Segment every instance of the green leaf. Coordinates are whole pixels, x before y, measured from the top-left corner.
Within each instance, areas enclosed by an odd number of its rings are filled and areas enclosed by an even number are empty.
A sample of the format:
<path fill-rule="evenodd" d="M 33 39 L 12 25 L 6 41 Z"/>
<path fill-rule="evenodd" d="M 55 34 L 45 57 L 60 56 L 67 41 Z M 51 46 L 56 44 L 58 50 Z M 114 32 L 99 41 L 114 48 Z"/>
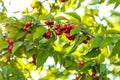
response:
<path fill-rule="evenodd" d="M 40 28 L 39 26 L 33 34 L 33 40 L 37 39 L 38 38 L 43 36 L 43 35 L 47 30 L 45 27 L 41 26 Z"/>
<path fill-rule="evenodd" d="M 66 57 L 65 59 L 64 57 L 64 61 L 63 66 L 68 70 L 78 70 L 80 68 L 78 64 L 74 61 L 75 60 L 70 57 Z"/>
<path fill-rule="evenodd" d="M 57 53 L 55 53 L 53 54 L 53 58 L 55 62 L 56 65 L 58 62 Z"/>
<path fill-rule="evenodd" d="M 101 73 L 106 72 L 106 65 L 104 64 L 100 64 L 100 74 L 103 74 Z"/>
<path fill-rule="evenodd" d="M 58 16 L 54 19 L 57 20 L 68 20 L 66 17 L 62 16 Z"/>
<path fill-rule="evenodd" d="M 110 57 L 112 57 L 116 55 L 116 54 L 120 54 L 120 41 L 118 41 L 115 45 L 111 52 Z"/>
<path fill-rule="evenodd" d="M 0 23 L 1 23 L 6 19 L 6 15 L 4 13 L 0 13 Z"/>
<path fill-rule="evenodd" d="M 80 34 L 78 33 L 80 33 L 80 29 L 79 26 L 77 26 L 70 31 L 70 35 Z"/>
<path fill-rule="evenodd" d="M 9 44 L 6 42 L 2 40 L 0 40 L 0 51 L 5 48 L 7 48 Z"/>
<path fill-rule="evenodd" d="M 105 57 L 102 53 L 99 58 L 100 63 L 101 62 L 104 62 L 105 61 Z"/>
<path fill-rule="evenodd" d="M 68 56 L 74 52 L 77 48 L 79 46 L 75 45 L 74 45 L 69 52 L 64 55 L 64 56 Z"/>
<path fill-rule="evenodd" d="M 59 52 L 57 55 L 58 63 L 59 61 L 61 67 L 63 64 L 63 57 Z"/>
<path fill-rule="evenodd" d="M 119 38 L 112 36 L 114 37 L 109 37 L 105 38 L 103 42 L 102 42 L 100 46 L 103 47 L 104 47 L 110 44 L 115 43 L 118 39 Z"/>
<path fill-rule="evenodd" d="M 12 51 L 13 53 L 24 43 L 20 41 L 15 43 L 13 48 Z"/>
<path fill-rule="evenodd" d="M 100 35 L 97 36 L 91 40 L 91 46 L 95 48 L 98 47 L 100 47 L 101 43 L 102 45 L 103 40 L 102 36 L 98 36 Z"/>
<path fill-rule="evenodd" d="M 79 1 L 75 9 L 78 9 L 81 5 L 81 3 L 85 0 L 79 0 Z"/>
<path fill-rule="evenodd" d="M 114 9 L 118 7 L 120 3 L 120 0 L 116 0 L 116 2 L 114 8 Z"/>
<path fill-rule="evenodd" d="M 88 61 L 88 63 L 87 61 L 81 69 L 83 71 L 87 71 L 91 66 L 92 62 L 90 61 Z"/>
<path fill-rule="evenodd" d="M 21 33 L 20 31 L 18 35 L 17 33 L 16 40 L 23 38 L 25 34 L 25 32 L 21 31 Z"/>
<path fill-rule="evenodd" d="M 64 59 L 65 63 L 64 61 L 64 67 L 66 68 L 71 66 L 73 62 L 70 57 L 68 57 Z"/>
<path fill-rule="evenodd" d="M 85 55 L 83 56 L 91 58 L 96 57 L 101 53 L 101 50 L 99 48 L 98 46 L 98 48 L 94 48 Z"/>
<path fill-rule="evenodd" d="M 120 34 L 120 31 L 115 29 L 110 29 L 105 32 L 108 34 Z"/>
<path fill-rule="evenodd" d="M 81 19 L 79 15 L 75 12 L 71 12 L 67 13 L 64 13 L 71 16 L 78 20 L 80 23 L 81 21 Z"/>
<path fill-rule="evenodd" d="M 100 4 L 105 2 L 105 0 L 100 0 L 99 3 Z"/>
<path fill-rule="evenodd" d="M 86 35 L 81 35 L 81 36 L 78 42 L 79 44 L 84 43 L 82 42 L 86 39 Z"/>
<path fill-rule="evenodd" d="M 39 18 L 45 20 L 50 20 L 54 18 L 52 14 L 50 13 L 51 14 L 43 15 Z"/>
<path fill-rule="evenodd" d="M 40 50 L 37 56 L 37 64 L 36 62 L 37 68 L 38 68 L 43 65 L 46 61 L 49 55 L 50 55 L 48 51 L 46 50 L 48 49 L 40 49 Z"/>
<path fill-rule="evenodd" d="M 0 73 L 0 80 L 3 80 L 3 76 L 1 70 Z"/>

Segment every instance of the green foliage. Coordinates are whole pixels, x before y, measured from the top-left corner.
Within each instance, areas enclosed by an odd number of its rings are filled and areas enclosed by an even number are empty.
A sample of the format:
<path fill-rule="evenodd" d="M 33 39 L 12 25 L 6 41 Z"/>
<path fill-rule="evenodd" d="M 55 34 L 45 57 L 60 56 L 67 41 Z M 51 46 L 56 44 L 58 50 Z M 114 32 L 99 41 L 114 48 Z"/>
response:
<path fill-rule="evenodd" d="M 0 40 L 0 51 L 8 46 L 8 43 L 2 40 Z"/>
<path fill-rule="evenodd" d="M 115 68 L 120 66 L 120 29 L 119 30 L 120 24 L 119 18 L 120 13 L 115 10 L 114 9 L 118 7 L 120 3 L 120 0 L 108 0 L 107 4 L 105 0 L 90 0 L 89 2 L 85 2 L 88 0 L 65 0 L 65 2 L 60 0 L 53 0 L 52 4 L 49 0 L 40 1 L 42 0 L 33 0 L 31 6 L 32 10 L 27 9 L 22 12 L 16 12 L 22 14 L 22 18 L 17 18 L 14 16 L 9 17 L 7 14 L 7 9 L 5 8 L 4 1 L 0 0 L 0 4 L 2 4 L 0 7 L 0 80 L 25 80 L 29 79 L 34 80 L 31 75 L 33 71 L 38 72 L 40 80 L 57 80 L 55 79 L 68 80 L 109 80 L 107 74 L 112 74 L 116 77 L 119 73 L 120 69 L 116 70 L 109 71 L 108 66 L 114 65 Z M 100 15 L 100 9 L 95 7 L 98 5 L 106 4 L 107 7 L 110 4 L 114 4 L 114 8 L 110 13 L 111 13 L 109 17 L 103 16 L 102 18 Z M 45 64 L 49 58 L 53 58 L 53 64 L 49 63 L 48 65 Z M 42 71 L 45 71 L 45 76 L 42 75 Z M 70 78 L 73 74 L 76 77 Z M 110 65 L 106 64 L 110 61 Z"/>

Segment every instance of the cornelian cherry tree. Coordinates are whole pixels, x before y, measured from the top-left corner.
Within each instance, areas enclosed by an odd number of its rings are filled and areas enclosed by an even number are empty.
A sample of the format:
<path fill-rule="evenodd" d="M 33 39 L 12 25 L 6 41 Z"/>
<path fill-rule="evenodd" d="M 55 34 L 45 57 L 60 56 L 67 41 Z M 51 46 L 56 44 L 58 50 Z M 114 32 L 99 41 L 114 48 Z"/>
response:
<path fill-rule="evenodd" d="M 38 75 L 41 74 L 42 70 L 45 70 L 46 74 L 44 77 L 39 75 L 39 80 L 68 80 L 71 75 L 73 80 L 109 80 L 110 78 L 109 74 L 112 74 L 112 76 L 120 76 L 120 68 L 119 70 L 120 62 L 120 28 L 119 30 L 120 24 L 120 13 L 116 11 L 120 3 L 120 0 L 99 0 L 95 1 L 93 0 L 89 1 L 85 0 L 54 0 L 51 2 L 48 0 L 33 0 L 31 6 L 32 10 L 26 9 L 21 12 L 22 16 L 23 17 L 19 19 L 13 16 L 8 18 L 7 14 L 7 10 L 4 5 L 4 1 L 0 0 L 1 7 L 0 10 L 0 80 L 33 80 L 31 73 L 34 71 L 38 71 Z M 114 7 L 111 11 L 109 17 L 104 16 L 100 17 L 100 9 L 97 7 L 104 4 L 107 4 L 104 6 L 114 5 Z M 47 69 L 45 69 L 45 63 L 48 58 L 53 58 L 55 65 L 49 65 Z M 59 64 L 59 68 L 55 67 Z M 109 69 L 110 66 L 114 69 Z M 46 7 L 47 4 L 50 7 Z M 87 2 L 86 6 L 85 2 Z"/>

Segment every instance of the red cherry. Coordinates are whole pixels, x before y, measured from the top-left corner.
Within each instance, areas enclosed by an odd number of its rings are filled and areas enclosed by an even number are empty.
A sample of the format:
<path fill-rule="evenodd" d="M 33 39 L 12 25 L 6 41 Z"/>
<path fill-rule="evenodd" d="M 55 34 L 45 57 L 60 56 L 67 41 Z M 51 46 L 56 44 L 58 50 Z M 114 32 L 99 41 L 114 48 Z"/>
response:
<path fill-rule="evenodd" d="M 60 35 L 61 33 L 59 30 L 55 30 L 56 35 Z"/>
<path fill-rule="evenodd" d="M 47 20 L 45 22 L 46 25 L 53 25 L 55 23 L 53 21 Z"/>
<path fill-rule="evenodd" d="M 59 25 L 55 25 L 54 29 L 55 27 L 55 30 L 58 30 L 60 26 Z"/>
<path fill-rule="evenodd" d="M 84 66 L 85 62 L 82 61 L 80 62 L 77 63 L 82 67 Z"/>
<path fill-rule="evenodd" d="M 67 0 L 61 0 L 61 2 L 65 2 Z"/>
<path fill-rule="evenodd" d="M 87 40 L 90 40 L 91 38 L 91 36 L 89 35 L 87 35 Z"/>
<path fill-rule="evenodd" d="M 74 40 L 75 36 L 70 36 L 69 40 Z"/>
<path fill-rule="evenodd" d="M 13 44 L 12 44 L 8 46 L 8 50 L 11 52 L 12 52 L 13 46 Z"/>
<path fill-rule="evenodd" d="M 66 37 L 69 38 L 70 38 L 70 33 L 66 33 Z"/>
<path fill-rule="evenodd" d="M 74 36 L 71 36 L 70 33 L 66 33 L 66 37 L 70 40 L 74 40 Z"/>
<path fill-rule="evenodd" d="M 9 39 L 4 40 L 10 44 L 13 42 Z"/>
<path fill-rule="evenodd" d="M 44 37 L 49 39 L 51 36 L 51 32 L 49 31 L 45 33 L 44 33 L 43 37 L 44 35 Z"/>
<path fill-rule="evenodd" d="M 26 31 L 26 26 L 25 26 L 20 30 L 25 31 Z"/>
<path fill-rule="evenodd" d="M 32 57 L 34 59 L 36 59 L 36 54 L 33 54 Z"/>
<path fill-rule="evenodd" d="M 95 79 L 96 77 L 95 73 L 94 75 L 93 73 L 91 76 L 92 79 Z"/>
<path fill-rule="evenodd" d="M 35 66 L 36 64 L 36 59 L 33 59 L 32 62 Z"/>
<path fill-rule="evenodd" d="M 84 40 L 83 43 L 86 44 L 89 42 L 86 40 Z"/>
<path fill-rule="evenodd" d="M 53 25 L 55 23 L 52 21 L 50 21 L 50 25 Z"/>
<path fill-rule="evenodd" d="M 64 33 L 70 33 L 70 28 L 69 30 L 68 28 L 64 30 Z"/>
<path fill-rule="evenodd" d="M 25 28 L 27 28 L 31 26 L 32 24 L 32 22 L 28 22 L 25 24 Z"/>
<path fill-rule="evenodd" d="M 69 26 L 70 30 L 74 28 L 75 26 L 76 25 L 72 24 Z"/>
<path fill-rule="evenodd" d="M 61 30 L 63 30 L 67 29 L 68 25 L 64 24 L 61 28 Z"/>

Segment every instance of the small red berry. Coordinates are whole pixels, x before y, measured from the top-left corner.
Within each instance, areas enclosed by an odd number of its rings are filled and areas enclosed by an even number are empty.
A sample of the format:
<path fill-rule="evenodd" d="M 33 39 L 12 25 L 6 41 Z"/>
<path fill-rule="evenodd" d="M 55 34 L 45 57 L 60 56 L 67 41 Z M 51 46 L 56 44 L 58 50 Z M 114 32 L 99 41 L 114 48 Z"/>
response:
<path fill-rule="evenodd" d="M 70 28 L 69 30 L 68 28 L 64 30 L 64 33 L 70 33 Z"/>
<path fill-rule="evenodd" d="M 4 40 L 10 44 L 13 42 L 9 39 Z"/>
<path fill-rule="evenodd" d="M 64 24 L 61 28 L 61 30 L 63 30 L 67 29 L 68 25 L 66 24 Z"/>
<path fill-rule="evenodd" d="M 53 25 L 54 23 L 54 21 L 46 20 L 45 23 L 47 25 Z"/>
<path fill-rule="evenodd" d="M 55 30 L 56 35 L 60 35 L 61 33 L 59 30 Z"/>
<path fill-rule="evenodd" d="M 32 62 L 35 66 L 36 64 L 36 59 L 33 59 Z"/>
<path fill-rule="evenodd" d="M 25 31 L 26 31 L 26 27 L 25 26 L 20 30 Z"/>
<path fill-rule="evenodd" d="M 25 24 L 25 28 L 27 28 L 31 26 L 32 24 L 32 22 L 28 22 Z"/>
<path fill-rule="evenodd" d="M 67 0 L 61 0 L 61 2 L 65 2 Z"/>
<path fill-rule="evenodd" d="M 55 30 L 58 30 L 60 26 L 58 25 L 56 25 L 54 26 Z"/>
<path fill-rule="evenodd" d="M 85 62 L 82 61 L 80 62 L 77 63 L 82 67 L 84 66 Z"/>
<path fill-rule="evenodd" d="M 70 40 L 74 40 L 74 36 L 71 36 L 70 33 L 66 33 L 66 37 Z"/>
<path fill-rule="evenodd" d="M 74 28 L 75 26 L 76 25 L 72 24 L 69 26 L 70 30 Z"/>
<path fill-rule="evenodd" d="M 9 51 L 11 51 L 13 47 L 13 45 L 9 45 L 8 48 Z"/>
<path fill-rule="evenodd" d="M 33 54 L 32 57 L 34 59 L 36 59 L 36 54 Z"/>
<path fill-rule="evenodd" d="M 93 73 L 91 76 L 92 79 L 95 79 L 96 77 L 95 73 L 94 75 Z"/>
<path fill-rule="evenodd" d="M 66 33 L 66 36 L 69 40 L 70 36 L 71 38 L 70 33 Z"/>
<path fill-rule="evenodd" d="M 43 37 L 44 35 L 44 37 L 49 39 L 51 36 L 51 32 L 49 31 L 45 33 L 44 33 Z"/>
<path fill-rule="evenodd" d="M 89 42 L 86 40 L 84 40 L 83 43 L 86 44 Z"/>
<path fill-rule="evenodd" d="M 89 35 L 87 35 L 87 40 L 90 40 L 91 38 L 91 36 Z"/>

